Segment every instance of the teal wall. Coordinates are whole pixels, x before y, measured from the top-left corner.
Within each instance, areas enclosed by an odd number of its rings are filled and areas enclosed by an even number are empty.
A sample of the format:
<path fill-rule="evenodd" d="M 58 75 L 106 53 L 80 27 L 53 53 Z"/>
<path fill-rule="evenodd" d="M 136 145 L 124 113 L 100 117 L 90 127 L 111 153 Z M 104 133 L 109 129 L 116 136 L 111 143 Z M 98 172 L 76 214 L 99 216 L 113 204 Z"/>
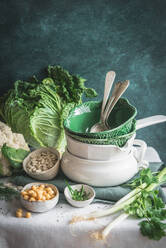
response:
<path fill-rule="evenodd" d="M 0 96 L 12 86 L 14 81 L 18 79 L 25 79 L 34 74 L 43 73 L 43 69 L 49 64 L 59 64 L 74 73 L 79 74 L 87 79 L 87 86 L 93 86 L 99 93 L 98 99 L 102 99 L 104 79 L 106 72 L 111 69 L 116 71 L 117 75 L 116 80 L 120 80 L 129 79 L 131 83 L 130 87 L 125 94 L 129 99 L 138 109 L 137 119 L 157 114 L 166 114 L 166 6 L 166 1 L 162 0 L 84 0 L 50 0 L 44 1 L 40 0 L 7 0 L 0 0 L 0 76 L 1 80 L 0 87 Z M 137 132 L 137 137 L 145 140 L 149 146 L 155 147 L 158 151 L 162 159 L 166 162 L 166 155 L 165 151 L 166 143 L 166 123 L 142 129 Z"/>

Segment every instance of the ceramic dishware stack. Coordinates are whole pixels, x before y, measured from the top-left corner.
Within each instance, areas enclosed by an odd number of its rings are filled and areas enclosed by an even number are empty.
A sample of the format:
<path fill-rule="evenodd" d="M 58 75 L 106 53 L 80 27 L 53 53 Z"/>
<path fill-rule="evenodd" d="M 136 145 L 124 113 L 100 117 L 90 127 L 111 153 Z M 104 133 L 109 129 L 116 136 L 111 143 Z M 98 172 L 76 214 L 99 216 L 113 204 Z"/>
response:
<path fill-rule="evenodd" d="M 147 167 L 148 163 L 144 161 L 144 157 L 146 150 L 147 146 L 145 142 L 141 140 L 135 140 L 135 133 L 127 142 L 124 147 L 120 147 L 113 145 L 101 145 L 89 144 L 78 141 L 74 139 L 68 135 L 66 135 L 67 141 L 67 147 L 66 151 L 63 156 L 61 164 L 64 174 L 72 180 L 77 182 L 84 183 L 95 186 L 112 186 L 119 185 L 127 181 L 131 178 L 137 173 L 140 168 Z M 135 145 L 140 146 L 139 151 L 133 146 Z"/>
<path fill-rule="evenodd" d="M 113 109 L 109 116 L 107 121 L 111 128 L 107 130 L 99 132 L 94 132 L 96 133 L 91 132 L 91 127 L 98 123 L 100 119 L 101 106 L 101 102 L 95 101 L 86 102 L 78 106 L 72 110 L 67 118 L 64 123 L 64 127 L 67 134 L 77 140 L 84 143 L 104 145 L 116 145 L 120 147 L 123 147 L 127 141 L 132 137 L 136 130 L 136 123 L 135 118 L 137 111 L 135 107 L 130 104 L 128 100 L 124 98 L 120 98 Z"/>
<path fill-rule="evenodd" d="M 143 160 L 147 147 L 146 143 L 142 140 L 135 139 L 136 134 L 136 130 L 151 125 L 166 121 L 166 116 L 154 116 L 136 121 L 135 117 L 137 113 L 137 109 L 125 98 L 119 98 L 123 93 L 129 84 L 129 80 L 128 81 L 120 82 L 115 85 L 112 95 L 106 105 L 105 96 L 108 100 L 108 94 L 104 96 L 103 102 L 95 101 L 86 102 L 72 109 L 68 117 L 64 122 L 64 126 L 67 140 L 67 147 L 62 159 L 61 164 L 62 169 L 65 175 L 73 181 L 88 184 L 94 186 L 113 186 L 122 184 L 130 179 L 142 168 L 148 167 L 148 162 Z M 105 87 L 109 85 L 108 77 L 106 76 Z"/>
<path fill-rule="evenodd" d="M 122 184 L 130 179 L 142 168 L 148 168 L 148 162 L 143 160 L 147 147 L 146 143 L 142 140 L 135 139 L 136 134 L 136 130 L 155 124 L 166 121 L 166 116 L 162 115 L 158 115 L 135 121 L 136 108 L 130 104 L 128 100 L 121 98 L 115 106 L 108 119 L 108 122 L 112 129 L 101 132 L 91 133 L 90 128 L 99 121 L 100 116 L 101 104 L 100 102 L 86 102 L 75 108 L 70 112 L 69 117 L 65 120 L 64 125 L 66 133 L 67 147 L 62 159 L 61 164 L 62 169 L 65 175 L 73 181 L 88 184 L 94 186 L 113 186 Z"/>

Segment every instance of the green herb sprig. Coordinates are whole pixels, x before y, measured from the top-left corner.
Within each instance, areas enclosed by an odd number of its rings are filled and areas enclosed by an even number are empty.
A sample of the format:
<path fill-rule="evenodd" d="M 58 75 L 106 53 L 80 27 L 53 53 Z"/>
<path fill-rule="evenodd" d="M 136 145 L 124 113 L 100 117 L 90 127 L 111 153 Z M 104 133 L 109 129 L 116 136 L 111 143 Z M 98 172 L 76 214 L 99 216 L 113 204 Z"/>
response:
<path fill-rule="evenodd" d="M 19 198 L 20 194 L 19 192 L 14 189 L 10 187 L 5 186 L 2 184 L 0 184 L 0 200 L 4 200 L 8 201 L 13 199 L 15 198 Z"/>
<path fill-rule="evenodd" d="M 153 183 L 158 183 L 158 178 L 155 176 L 159 173 L 157 172 L 154 173 L 148 168 L 146 169 L 141 170 L 140 175 L 139 177 L 135 179 L 129 184 L 127 185 L 132 188 L 132 189 L 138 187 L 144 183 L 147 183 L 145 184 L 149 185 Z"/>
<path fill-rule="evenodd" d="M 158 240 L 162 238 L 162 237 L 166 235 L 165 228 L 166 230 L 166 224 L 160 221 L 166 219 L 166 213 L 165 204 L 161 198 L 159 196 L 159 191 L 157 190 L 153 190 L 153 185 L 155 184 L 159 184 L 159 180 L 157 176 L 154 176 L 150 169 L 149 168 L 141 171 L 140 176 L 140 177 L 136 179 L 131 183 L 131 188 L 140 187 L 145 183 L 148 184 L 146 188 L 141 190 L 140 195 L 139 197 L 135 199 L 132 203 L 124 208 L 125 212 L 138 218 L 145 218 L 145 220 L 144 220 L 139 223 L 141 232 L 144 236 L 148 236 L 151 239 Z"/>
<path fill-rule="evenodd" d="M 75 189 L 74 191 L 67 181 L 65 181 L 68 188 L 70 192 L 72 199 L 77 201 L 81 201 L 88 200 L 89 198 L 90 193 L 86 193 L 86 191 L 84 189 L 83 184 L 80 190 Z"/>

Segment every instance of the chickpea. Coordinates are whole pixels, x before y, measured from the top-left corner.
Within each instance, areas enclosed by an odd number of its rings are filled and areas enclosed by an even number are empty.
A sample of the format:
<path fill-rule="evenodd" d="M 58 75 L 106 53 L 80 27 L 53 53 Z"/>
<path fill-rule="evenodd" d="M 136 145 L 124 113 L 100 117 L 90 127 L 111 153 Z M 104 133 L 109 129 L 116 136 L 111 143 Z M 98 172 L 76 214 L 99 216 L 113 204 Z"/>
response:
<path fill-rule="evenodd" d="M 46 197 L 46 200 L 50 200 L 50 198 L 51 198 L 49 194 L 48 194 L 44 197 Z"/>
<path fill-rule="evenodd" d="M 31 188 L 32 190 L 36 191 L 37 187 L 38 186 L 33 185 Z"/>
<path fill-rule="evenodd" d="M 36 198 L 37 194 L 35 191 L 31 190 L 30 192 L 29 190 L 29 195 L 32 197 Z"/>
<path fill-rule="evenodd" d="M 51 189 L 49 192 L 50 195 L 53 195 L 54 193 L 53 189 L 52 191 Z"/>
<path fill-rule="evenodd" d="M 46 196 L 42 196 L 42 201 L 46 201 Z"/>
<path fill-rule="evenodd" d="M 29 198 L 29 196 L 27 195 L 25 195 L 23 196 L 24 200 L 28 200 Z"/>
<path fill-rule="evenodd" d="M 27 195 L 27 192 L 26 191 L 22 191 L 21 194 L 22 196 Z"/>
<path fill-rule="evenodd" d="M 52 196 L 51 195 L 50 200 L 54 198 L 56 196 Z"/>
<path fill-rule="evenodd" d="M 35 191 L 31 190 L 29 190 L 28 194 L 32 196 L 34 195 Z"/>
<path fill-rule="evenodd" d="M 55 197 L 55 194 L 52 194 L 51 199 Z"/>
<path fill-rule="evenodd" d="M 32 202 L 32 201 L 36 201 L 37 200 L 33 197 L 30 197 L 29 201 Z"/>
<path fill-rule="evenodd" d="M 21 211 L 16 211 L 16 217 L 18 218 L 22 218 L 22 216 L 23 216 Z"/>
<path fill-rule="evenodd" d="M 45 189 L 47 192 L 52 191 L 52 188 L 50 187 L 46 187 L 46 189 Z"/>
<path fill-rule="evenodd" d="M 26 212 L 25 217 L 26 218 L 30 218 L 31 217 L 31 213 L 30 212 Z"/>
<path fill-rule="evenodd" d="M 35 191 L 34 194 L 32 195 L 35 199 L 37 197 L 37 193 Z"/>
<path fill-rule="evenodd" d="M 44 189 L 45 187 L 44 183 L 43 185 L 42 183 L 39 187 L 40 189 Z"/>
<path fill-rule="evenodd" d="M 42 199 L 43 192 L 42 191 L 38 191 L 37 194 L 37 199 L 40 200 Z"/>
<path fill-rule="evenodd" d="M 47 194 L 47 192 L 45 191 L 43 191 L 43 196 L 46 196 Z"/>
<path fill-rule="evenodd" d="M 21 212 L 22 214 L 23 210 L 20 208 L 18 208 L 16 212 Z"/>
<path fill-rule="evenodd" d="M 37 186 L 35 185 L 31 186 L 31 188 L 26 190 L 22 192 L 21 193 L 21 194 L 25 200 L 29 200 L 30 202 L 35 201 L 44 201 L 49 200 L 55 197 L 56 193 L 56 190 L 53 190 L 52 187 L 48 186 L 46 186 L 43 184 Z"/>
<path fill-rule="evenodd" d="M 39 201 L 43 200 L 42 199 L 42 195 L 41 197 L 39 196 L 38 195 L 36 199 Z"/>

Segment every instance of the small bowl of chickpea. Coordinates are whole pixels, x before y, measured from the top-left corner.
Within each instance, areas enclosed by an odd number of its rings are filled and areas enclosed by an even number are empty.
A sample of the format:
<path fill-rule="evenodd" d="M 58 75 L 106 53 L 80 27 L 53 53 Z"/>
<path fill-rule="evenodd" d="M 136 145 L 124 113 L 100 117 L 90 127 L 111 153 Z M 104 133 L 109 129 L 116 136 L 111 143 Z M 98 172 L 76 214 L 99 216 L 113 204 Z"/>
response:
<path fill-rule="evenodd" d="M 20 199 L 22 204 L 26 209 L 31 211 L 34 212 L 44 212 L 49 210 L 53 208 L 58 203 L 59 197 L 59 192 L 56 186 L 55 186 L 51 184 L 42 183 L 34 182 L 36 183 L 31 183 L 26 185 L 22 190 L 21 193 L 21 197 Z"/>

